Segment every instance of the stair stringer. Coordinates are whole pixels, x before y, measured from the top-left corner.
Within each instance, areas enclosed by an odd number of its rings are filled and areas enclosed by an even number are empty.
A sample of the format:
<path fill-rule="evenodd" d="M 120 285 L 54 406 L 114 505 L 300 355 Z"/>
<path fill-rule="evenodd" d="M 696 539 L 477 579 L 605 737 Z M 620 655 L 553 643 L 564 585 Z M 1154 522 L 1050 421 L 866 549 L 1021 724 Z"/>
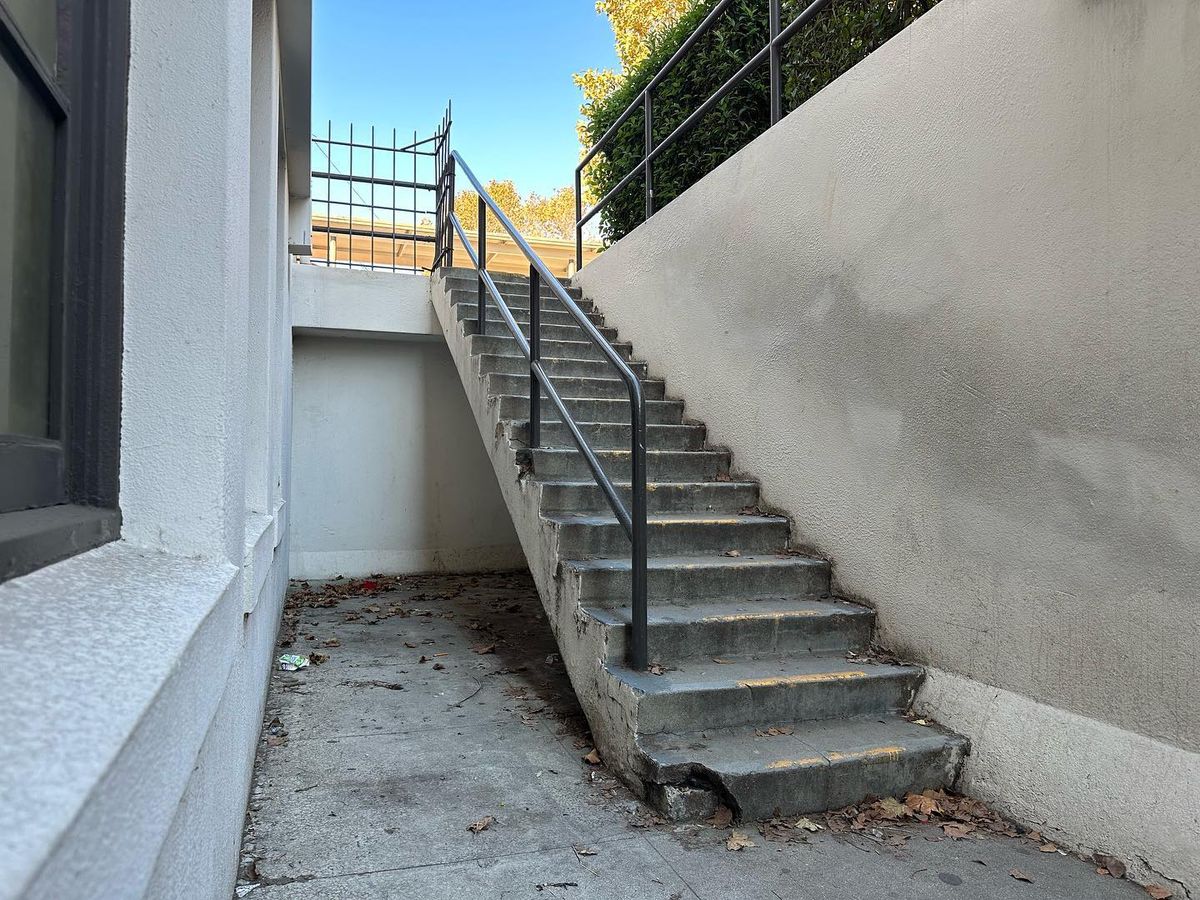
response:
<path fill-rule="evenodd" d="M 594 740 L 608 767 L 640 796 L 646 796 L 648 781 L 654 777 L 654 766 L 637 745 L 638 692 L 611 675 L 604 663 L 612 657 L 608 645 L 610 630 L 582 612 L 576 581 L 561 573 L 556 530 L 540 516 L 540 485 L 525 475 L 520 465 L 519 449 L 499 415 L 499 402 L 490 398 L 462 326 L 450 302 L 441 277 L 431 278 L 431 299 L 474 418 L 557 643 L 573 689 L 589 723 Z"/>

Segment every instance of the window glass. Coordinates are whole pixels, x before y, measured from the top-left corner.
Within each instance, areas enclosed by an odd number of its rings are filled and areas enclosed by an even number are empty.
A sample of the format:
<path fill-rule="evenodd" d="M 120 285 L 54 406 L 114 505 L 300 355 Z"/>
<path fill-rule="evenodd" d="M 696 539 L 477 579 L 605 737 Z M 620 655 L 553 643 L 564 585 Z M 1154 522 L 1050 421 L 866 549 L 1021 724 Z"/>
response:
<path fill-rule="evenodd" d="M 52 291 L 54 259 L 54 213 L 55 123 L 35 96 L 0 57 L 0 432 L 38 437 L 53 437 L 49 428 Z"/>
<path fill-rule="evenodd" d="M 1 4 L 7 9 L 21 33 L 32 48 L 39 56 L 42 63 L 51 75 L 55 72 L 57 60 L 57 32 L 58 2 L 54 0 L 0 0 Z"/>

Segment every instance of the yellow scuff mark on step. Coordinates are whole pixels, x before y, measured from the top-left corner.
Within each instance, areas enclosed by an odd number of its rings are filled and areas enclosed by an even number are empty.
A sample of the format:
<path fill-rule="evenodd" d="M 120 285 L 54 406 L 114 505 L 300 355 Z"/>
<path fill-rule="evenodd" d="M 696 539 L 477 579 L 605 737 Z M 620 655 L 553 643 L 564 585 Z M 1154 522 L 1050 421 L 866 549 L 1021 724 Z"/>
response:
<path fill-rule="evenodd" d="M 869 759 L 880 758 L 897 759 L 905 751 L 903 747 L 891 745 L 866 750 L 843 753 L 835 751 L 831 751 L 826 754 L 827 758 L 832 762 L 860 759 Z"/>
<path fill-rule="evenodd" d="M 741 613 L 725 615 L 715 615 L 702 618 L 702 622 L 728 622 L 757 620 L 809 617 L 819 615 L 819 610 L 788 610 L 784 611 L 776 610 L 777 611 L 765 612 Z"/>
<path fill-rule="evenodd" d="M 850 680 L 867 677 L 867 672 L 858 670 L 851 671 L 811 673 L 785 676 L 778 676 L 744 680 L 737 682 L 738 686 L 747 688 L 781 686 L 792 684 L 817 683 L 832 681 Z"/>
<path fill-rule="evenodd" d="M 824 764 L 825 760 L 821 757 L 807 757 L 796 759 L 780 759 L 767 764 L 767 769 L 774 770 L 798 768 Z"/>

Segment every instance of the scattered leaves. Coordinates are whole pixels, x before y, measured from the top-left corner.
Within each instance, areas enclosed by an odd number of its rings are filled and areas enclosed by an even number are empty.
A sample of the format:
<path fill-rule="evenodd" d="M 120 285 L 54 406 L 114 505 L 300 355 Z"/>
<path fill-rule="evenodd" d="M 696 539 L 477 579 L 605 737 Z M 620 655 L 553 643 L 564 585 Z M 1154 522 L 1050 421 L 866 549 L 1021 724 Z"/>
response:
<path fill-rule="evenodd" d="M 1017 868 L 1013 868 L 1009 870 L 1009 876 L 1017 880 L 1028 883 L 1034 883 L 1034 879 L 1028 874 Z"/>
<path fill-rule="evenodd" d="M 790 726 L 771 726 L 765 729 L 756 730 L 754 733 L 755 737 L 771 737 L 791 735 L 794 734 L 794 727 Z"/>
<path fill-rule="evenodd" d="M 1170 889 L 1160 884 L 1144 885 L 1145 892 L 1154 900 L 1171 900 L 1174 896 L 1174 892 Z"/>
<path fill-rule="evenodd" d="M 495 822 L 494 816 L 488 815 L 468 825 L 466 830 L 475 834 L 478 834 L 490 828 Z"/>
<path fill-rule="evenodd" d="M 497 646 L 494 644 L 481 644 L 472 646 L 471 649 L 475 654 L 482 655 L 494 654 Z"/>
<path fill-rule="evenodd" d="M 1056 845 L 1052 843 L 1044 843 L 1039 848 L 1039 852 L 1046 853 L 1055 853 L 1058 849 Z"/>
<path fill-rule="evenodd" d="M 1124 879 L 1126 872 L 1126 866 L 1122 861 L 1115 857 L 1110 855 L 1097 853 L 1093 855 L 1093 861 L 1097 867 L 1097 874 L 1106 875 L 1119 879 Z"/>

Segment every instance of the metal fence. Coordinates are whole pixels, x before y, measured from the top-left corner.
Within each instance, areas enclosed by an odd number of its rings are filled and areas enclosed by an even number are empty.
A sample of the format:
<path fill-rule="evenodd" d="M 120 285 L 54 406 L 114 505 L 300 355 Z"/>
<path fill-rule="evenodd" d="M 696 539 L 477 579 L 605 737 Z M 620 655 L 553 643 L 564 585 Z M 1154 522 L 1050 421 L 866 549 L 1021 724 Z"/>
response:
<path fill-rule="evenodd" d="M 312 217 L 313 262 L 339 268 L 414 272 L 431 271 L 436 265 L 438 193 L 435 181 L 437 160 L 444 155 L 450 128 L 449 110 L 434 134 L 421 140 L 415 131 L 409 144 L 396 131 L 348 127 L 345 133 L 335 134 L 332 122 L 328 123 L 325 136 L 313 135 Z"/>

